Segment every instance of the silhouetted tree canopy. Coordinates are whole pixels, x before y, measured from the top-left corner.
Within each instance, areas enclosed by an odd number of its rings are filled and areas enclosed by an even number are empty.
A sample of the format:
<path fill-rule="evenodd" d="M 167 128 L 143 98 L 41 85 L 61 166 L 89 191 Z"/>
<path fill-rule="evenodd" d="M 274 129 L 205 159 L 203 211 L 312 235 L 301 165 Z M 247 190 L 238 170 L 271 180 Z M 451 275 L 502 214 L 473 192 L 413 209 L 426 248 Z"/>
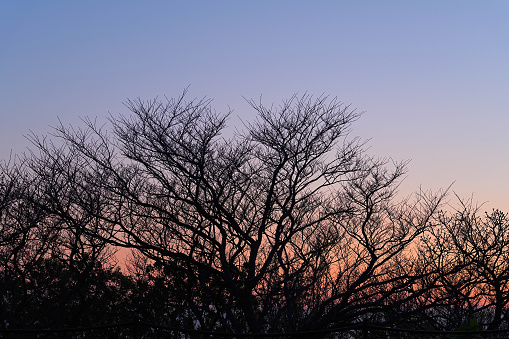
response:
<path fill-rule="evenodd" d="M 50 137 L 29 136 L 35 148 L 0 167 L 0 298 L 3 327 L 42 327 L 75 326 L 139 319 L 167 325 L 234 333 L 260 333 L 306 331 L 344 326 L 362 322 L 419 329 L 455 329 L 475 323 L 480 328 L 506 328 L 509 297 L 508 216 L 499 210 L 481 217 L 470 201 L 453 213 L 443 211 L 445 193 L 418 192 L 402 200 L 396 191 L 406 170 L 406 163 L 367 155 L 362 139 L 348 137 L 353 124 L 362 114 L 331 97 L 293 96 L 278 106 L 249 101 L 255 115 L 230 137 L 224 136 L 231 112 L 221 113 L 212 109 L 210 100 L 186 100 L 185 94 L 175 99 L 126 102 L 130 115 L 111 116 L 106 126 L 85 118 L 83 127 L 58 125 Z M 118 264 L 116 252 L 130 253 L 128 266 Z"/>

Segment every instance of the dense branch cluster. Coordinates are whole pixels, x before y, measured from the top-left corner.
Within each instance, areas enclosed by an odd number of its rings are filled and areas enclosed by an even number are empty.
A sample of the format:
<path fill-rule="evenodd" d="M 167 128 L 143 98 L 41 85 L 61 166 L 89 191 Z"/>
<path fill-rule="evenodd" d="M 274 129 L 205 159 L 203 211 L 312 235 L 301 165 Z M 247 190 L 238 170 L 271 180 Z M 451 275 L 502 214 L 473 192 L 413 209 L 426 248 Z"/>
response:
<path fill-rule="evenodd" d="M 482 217 L 469 201 L 453 212 L 443 212 L 445 193 L 420 192 L 402 201 L 395 194 L 407 164 L 366 155 L 363 141 L 348 138 L 351 126 L 361 115 L 336 100 L 325 97 L 295 96 L 277 106 L 268 107 L 254 101 L 249 102 L 257 116 L 229 139 L 223 136 L 229 114 L 215 113 L 208 99 L 186 101 L 184 95 L 176 99 L 126 102 L 131 115 L 110 118 L 108 125 L 101 126 L 87 119 L 83 128 L 56 126 L 52 137 L 30 137 L 36 149 L 0 166 L 0 327 L 77 326 L 136 319 L 167 325 L 235 333 L 263 333 L 323 329 L 365 322 L 409 328 L 456 329 L 476 323 L 479 328 L 506 328 L 509 297 L 509 218 L 499 210 Z M 129 256 L 129 264 L 119 266 L 116 253 Z"/>

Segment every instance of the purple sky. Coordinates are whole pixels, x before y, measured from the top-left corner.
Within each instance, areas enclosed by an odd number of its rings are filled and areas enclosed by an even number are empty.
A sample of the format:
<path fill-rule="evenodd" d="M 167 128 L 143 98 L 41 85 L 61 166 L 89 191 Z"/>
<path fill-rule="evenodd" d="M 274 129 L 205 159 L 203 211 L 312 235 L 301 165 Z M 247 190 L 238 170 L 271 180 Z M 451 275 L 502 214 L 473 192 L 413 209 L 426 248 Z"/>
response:
<path fill-rule="evenodd" d="M 189 97 L 211 97 L 216 110 L 235 109 L 230 125 L 238 124 L 238 116 L 246 120 L 253 113 L 242 97 L 263 99 L 265 103 L 279 102 L 295 93 L 330 94 L 366 113 L 353 127 L 352 135 L 371 139 L 369 153 L 401 160 L 411 159 L 408 175 L 400 190 L 405 194 L 422 188 L 436 190 L 455 182 L 452 189 L 461 196 L 486 203 L 485 209 L 498 208 L 509 212 L 509 1 L 298 1 L 67 1 L 1 1 L 0 9 L 0 159 L 7 159 L 11 149 L 15 154 L 24 151 L 30 144 L 22 137 L 31 130 L 38 134 L 47 133 L 60 119 L 65 123 L 80 124 L 79 116 L 105 117 L 109 114 L 128 113 L 121 103 L 128 98 L 150 99 L 156 96 L 177 96 L 190 84 Z"/>

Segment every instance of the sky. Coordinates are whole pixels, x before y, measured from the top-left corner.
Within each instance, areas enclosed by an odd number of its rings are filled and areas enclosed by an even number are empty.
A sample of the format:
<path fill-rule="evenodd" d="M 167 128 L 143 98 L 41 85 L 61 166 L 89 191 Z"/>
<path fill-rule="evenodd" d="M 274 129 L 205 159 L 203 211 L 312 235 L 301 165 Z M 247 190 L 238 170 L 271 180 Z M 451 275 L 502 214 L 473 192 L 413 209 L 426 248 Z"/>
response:
<path fill-rule="evenodd" d="M 32 147 L 24 135 L 31 133 L 44 136 L 61 120 L 64 124 L 83 125 L 79 117 L 105 119 L 108 115 L 129 114 L 123 103 L 128 99 L 148 99 L 178 96 L 189 86 L 188 98 L 208 97 L 217 111 L 233 110 L 229 125 L 238 126 L 240 119 L 248 120 L 255 115 L 245 99 L 261 99 L 265 104 L 278 103 L 294 94 L 329 95 L 365 113 L 352 127 L 351 136 L 369 139 L 369 154 L 410 161 L 406 177 L 400 188 L 401 196 L 423 189 L 435 191 L 451 186 L 451 203 L 455 203 L 454 192 L 464 199 L 473 197 L 486 210 L 497 208 L 509 212 L 509 48 L 509 1 L 430 0 L 426 1 L 154 1 L 34 1 L 0 1 L 0 160 Z"/>

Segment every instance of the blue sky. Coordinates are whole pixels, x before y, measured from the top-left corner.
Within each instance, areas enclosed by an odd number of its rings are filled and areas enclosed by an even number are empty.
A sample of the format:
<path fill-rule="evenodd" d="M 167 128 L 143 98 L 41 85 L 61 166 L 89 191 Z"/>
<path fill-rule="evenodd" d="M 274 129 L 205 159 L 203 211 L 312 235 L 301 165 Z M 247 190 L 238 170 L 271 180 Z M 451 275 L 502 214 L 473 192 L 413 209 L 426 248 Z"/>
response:
<path fill-rule="evenodd" d="M 128 98 L 150 99 L 159 96 L 177 96 L 189 85 L 189 97 L 210 97 L 216 110 L 234 109 L 230 125 L 239 124 L 238 117 L 247 120 L 253 113 L 243 98 L 262 98 L 265 103 L 279 102 L 295 93 L 328 94 L 367 113 L 353 126 L 352 135 L 370 139 L 370 153 L 400 160 L 411 159 L 408 175 L 401 188 L 403 195 L 422 188 L 435 190 L 455 182 L 452 189 L 466 199 L 473 193 L 475 200 L 509 212 L 509 132 L 509 1 L 166 1 L 5 1 L 0 2 L 0 159 L 24 151 L 30 144 L 22 137 L 30 131 L 43 135 L 60 119 L 65 123 L 80 125 L 79 116 L 105 118 L 109 114 L 128 113 L 122 104 Z"/>

